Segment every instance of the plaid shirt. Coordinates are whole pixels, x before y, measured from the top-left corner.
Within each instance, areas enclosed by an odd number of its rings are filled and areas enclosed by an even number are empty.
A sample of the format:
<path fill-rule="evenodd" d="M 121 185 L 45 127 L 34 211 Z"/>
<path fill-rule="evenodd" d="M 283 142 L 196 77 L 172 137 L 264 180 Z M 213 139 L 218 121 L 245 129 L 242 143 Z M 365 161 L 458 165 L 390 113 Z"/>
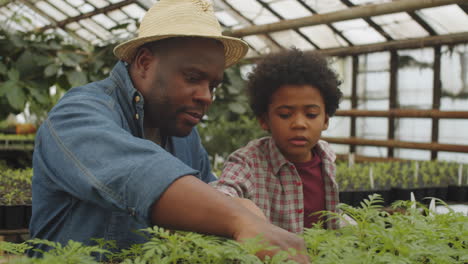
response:
<path fill-rule="evenodd" d="M 304 228 L 304 213 L 302 181 L 293 163 L 286 160 L 279 150 L 271 137 L 265 137 L 250 142 L 244 147 L 239 149 L 230 155 L 224 165 L 223 173 L 217 181 L 210 183 L 213 187 L 230 196 L 245 198 L 252 200 L 265 214 L 271 223 L 295 233 L 302 233 Z M 338 202 L 338 187 L 335 181 L 335 154 L 326 141 L 320 140 L 314 148 L 322 159 L 322 172 L 324 179 L 326 211 L 336 211 L 336 206 Z M 333 229 L 337 228 L 336 220 L 331 220 L 327 223 L 327 227 Z"/>

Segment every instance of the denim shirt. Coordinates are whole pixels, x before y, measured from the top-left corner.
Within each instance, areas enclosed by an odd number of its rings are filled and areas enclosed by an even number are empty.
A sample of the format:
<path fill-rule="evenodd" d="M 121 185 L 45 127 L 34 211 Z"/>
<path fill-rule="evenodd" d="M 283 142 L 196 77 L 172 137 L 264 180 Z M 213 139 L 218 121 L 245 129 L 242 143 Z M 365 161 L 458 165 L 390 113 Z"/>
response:
<path fill-rule="evenodd" d="M 93 244 L 90 238 L 102 238 L 116 241 L 119 248 L 126 248 L 132 244 L 145 242 L 145 238 L 133 232 L 151 225 L 150 207 L 173 182 L 184 175 L 195 175 L 206 183 L 216 179 L 211 170 L 207 154 L 200 141 L 198 133 L 195 128 L 187 137 L 169 137 L 165 149 L 145 138 L 143 130 L 144 102 L 142 95 L 134 88 L 125 63 L 120 61 L 116 65 L 107 79 L 70 89 L 52 110 L 37 132 L 33 157 L 33 169 L 34 173 L 32 182 L 33 208 L 30 230 L 31 237 L 55 241 L 65 244 L 70 240 L 80 241 L 86 244 Z"/>

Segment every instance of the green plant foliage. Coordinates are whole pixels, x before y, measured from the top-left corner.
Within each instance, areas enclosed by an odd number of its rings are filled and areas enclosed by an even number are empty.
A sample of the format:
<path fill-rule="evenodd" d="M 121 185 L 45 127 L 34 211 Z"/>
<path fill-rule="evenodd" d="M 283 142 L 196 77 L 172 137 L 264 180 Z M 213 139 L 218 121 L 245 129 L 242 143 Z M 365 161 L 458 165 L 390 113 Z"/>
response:
<path fill-rule="evenodd" d="M 11 32 L 0 26 L 0 55 L 0 81 L 0 121 L 10 113 L 16 114 L 24 110 L 26 103 L 29 103 L 30 111 L 40 118 L 44 116 L 58 100 L 63 92 L 75 86 L 83 85 L 88 82 L 101 79 L 107 75 L 116 60 L 112 53 L 113 44 L 103 47 L 96 47 L 66 40 L 62 35 L 52 32 Z M 51 95 L 49 89 L 54 85 L 57 91 L 56 95 Z M 26 19 L 25 17 L 18 16 L 10 19 Z"/>
<path fill-rule="evenodd" d="M 358 190 L 371 190 L 369 176 L 369 172 L 372 167 L 374 182 L 374 189 L 388 189 L 393 187 L 408 188 L 433 187 L 453 185 L 457 184 L 459 163 L 443 161 L 418 161 L 386 162 L 358 163 L 351 167 L 349 167 L 347 162 L 339 161 L 337 165 L 336 179 L 341 191 Z M 414 177 L 417 163 L 419 167 L 417 177 Z"/>
<path fill-rule="evenodd" d="M 339 205 L 341 213 L 324 212 L 330 216 L 345 222 L 344 214 L 350 216 L 356 221 L 357 225 L 347 225 L 337 230 L 323 230 L 318 225 L 306 230 L 303 235 L 311 262 L 315 264 L 325 264 L 348 263 L 354 264 L 373 263 L 391 264 L 396 263 L 435 263 L 460 264 L 468 262 L 468 217 L 449 209 L 448 214 L 435 214 L 422 204 L 409 201 L 398 201 L 393 204 L 394 213 L 390 214 L 381 210 L 382 199 L 377 195 L 371 195 L 362 202 L 362 207 L 357 208 L 344 204 Z M 272 248 L 262 242 L 261 236 L 240 243 L 224 238 L 188 232 L 170 231 L 156 227 L 143 230 L 148 238 L 148 242 L 134 246 L 121 252 L 114 253 L 107 249 L 115 247 L 115 243 L 99 239 L 96 246 L 85 246 L 77 242 L 70 241 L 65 247 L 55 242 L 34 239 L 28 242 L 35 244 L 45 244 L 53 249 L 43 253 L 44 257 L 40 259 L 22 257 L 8 262 L 14 264 L 47 263 L 121 263 L 128 264 L 175 263 L 179 264 L 190 263 L 267 263 L 271 264 L 296 263 L 288 258 L 294 255 L 293 251 L 281 251 L 272 257 L 268 257 L 262 261 L 253 255 L 259 251 Z M 7 242 L 0 242 L 0 249 L 15 255 L 21 255 L 31 247 L 27 244 L 15 244 Z M 108 260 L 104 262 L 99 262 L 92 256 L 97 254 L 105 255 Z"/>
<path fill-rule="evenodd" d="M 24 169 L 12 169 L 8 167 L 5 163 L 0 163 L 0 205 L 20 205 L 31 204 L 31 198 L 32 168 Z"/>

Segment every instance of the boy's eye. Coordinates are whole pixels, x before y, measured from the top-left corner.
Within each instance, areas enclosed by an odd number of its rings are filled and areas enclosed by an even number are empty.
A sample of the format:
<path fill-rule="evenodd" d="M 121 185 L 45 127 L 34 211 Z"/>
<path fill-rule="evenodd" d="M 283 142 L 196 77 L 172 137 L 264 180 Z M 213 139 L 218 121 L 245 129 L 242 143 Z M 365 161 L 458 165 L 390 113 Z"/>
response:
<path fill-rule="evenodd" d="M 278 114 L 279 117 L 283 119 L 286 119 L 290 117 L 292 115 L 288 114 Z"/>
<path fill-rule="evenodd" d="M 309 114 L 305 115 L 309 118 L 314 118 L 318 116 L 318 114 L 307 113 Z"/>

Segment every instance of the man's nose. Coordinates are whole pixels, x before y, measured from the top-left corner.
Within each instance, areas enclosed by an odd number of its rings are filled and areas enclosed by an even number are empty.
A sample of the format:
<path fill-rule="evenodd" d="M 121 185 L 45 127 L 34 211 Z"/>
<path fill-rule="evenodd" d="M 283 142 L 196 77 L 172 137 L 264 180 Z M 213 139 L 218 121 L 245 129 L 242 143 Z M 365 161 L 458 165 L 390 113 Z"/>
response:
<path fill-rule="evenodd" d="M 210 89 L 209 85 L 203 85 L 199 86 L 195 94 L 194 99 L 200 103 L 206 106 L 209 106 L 212 102 L 213 97 L 212 92 Z"/>

